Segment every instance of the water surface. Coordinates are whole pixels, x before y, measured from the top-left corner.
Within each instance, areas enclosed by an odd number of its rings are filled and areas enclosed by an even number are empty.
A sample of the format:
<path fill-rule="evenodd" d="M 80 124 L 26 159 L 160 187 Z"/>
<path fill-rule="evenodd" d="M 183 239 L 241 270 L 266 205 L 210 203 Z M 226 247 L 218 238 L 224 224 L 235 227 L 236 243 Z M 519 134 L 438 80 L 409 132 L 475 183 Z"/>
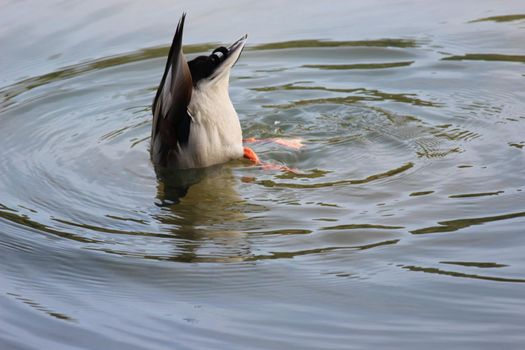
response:
<path fill-rule="evenodd" d="M 173 173 L 155 172 L 148 155 L 152 100 L 163 69 L 173 24 L 182 10 L 160 2 L 146 11 L 138 4 L 122 1 L 110 6 L 91 2 L 87 11 L 42 10 L 42 17 L 65 16 L 60 25 L 48 21 L 35 33 L 27 18 L 7 21 L 0 37 L 10 55 L 2 64 L 0 115 L 0 346 L 11 349 L 278 349 L 455 348 L 520 349 L 525 341 L 525 260 L 523 255 L 525 218 L 525 52 L 523 44 L 525 8 L 518 2 L 462 2 L 461 7 L 413 4 L 405 1 L 372 3 L 362 7 L 340 3 L 329 9 L 307 3 L 294 19 L 279 22 L 280 30 L 263 26 L 268 11 L 236 4 L 219 10 L 234 17 L 235 26 L 209 20 L 213 8 L 184 8 L 190 12 L 186 51 L 191 57 L 249 31 L 252 41 L 232 72 L 230 92 L 247 138 L 302 138 L 304 147 L 296 151 L 268 141 L 252 145 L 263 160 L 295 168 L 297 173 L 270 171 L 239 161 L 203 170 Z M 26 56 L 30 43 L 47 37 L 55 40 L 34 48 L 39 58 Z M 8 3 L 3 19 L 25 11 L 19 3 Z M 272 23 L 295 10 L 290 4 L 266 20 Z M 132 25 L 140 9 L 150 21 Z M 316 25 L 303 19 L 324 10 Z M 29 29 L 26 43 L 21 41 L 23 25 Z"/>

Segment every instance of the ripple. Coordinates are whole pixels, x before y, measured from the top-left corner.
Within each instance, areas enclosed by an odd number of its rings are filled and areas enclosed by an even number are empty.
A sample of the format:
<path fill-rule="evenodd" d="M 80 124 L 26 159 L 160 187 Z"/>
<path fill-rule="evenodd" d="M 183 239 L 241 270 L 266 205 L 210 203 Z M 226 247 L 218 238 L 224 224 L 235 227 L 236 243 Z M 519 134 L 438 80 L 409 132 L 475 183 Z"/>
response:
<path fill-rule="evenodd" d="M 435 226 L 424 228 L 419 229 L 411 231 L 412 234 L 424 234 L 433 233 L 452 232 L 467 228 L 474 225 L 481 225 L 490 222 L 500 221 L 505 220 L 509 220 L 521 217 L 525 217 L 525 212 L 515 212 L 517 213 L 512 213 L 494 216 L 460 219 L 438 222 L 439 226 Z"/>
<path fill-rule="evenodd" d="M 323 227 L 322 230 L 345 230 L 366 229 L 380 229 L 384 230 L 397 229 L 401 229 L 405 227 L 399 226 L 388 226 L 384 225 L 364 224 L 345 224 L 347 225 L 342 225 Z"/>
<path fill-rule="evenodd" d="M 294 102 L 289 104 L 281 105 L 266 105 L 263 107 L 272 108 L 277 108 L 286 109 L 304 105 L 314 104 L 335 103 L 351 104 L 362 101 L 390 101 L 411 104 L 417 106 L 423 106 L 440 107 L 440 104 L 418 98 L 416 94 L 408 94 L 390 93 L 364 88 L 331 88 L 320 86 L 312 86 L 296 85 L 299 83 L 292 83 L 278 86 L 262 87 L 252 88 L 252 90 L 261 92 L 287 90 L 293 91 L 312 90 L 325 91 L 339 93 L 346 93 L 351 92 L 357 94 L 345 97 L 307 100 Z"/>
<path fill-rule="evenodd" d="M 408 195 L 410 196 L 422 196 L 431 194 L 435 192 L 436 191 L 420 191 L 416 192 L 413 192 Z"/>
<path fill-rule="evenodd" d="M 504 193 L 504 191 L 495 191 L 493 192 L 488 192 L 476 193 L 458 194 L 454 195 L 450 195 L 449 198 L 467 198 L 476 197 L 491 196 L 495 196 Z"/>
<path fill-rule="evenodd" d="M 245 259 L 245 261 L 258 261 L 263 260 L 286 259 L 294 259 L 300 257 L 307 256 L 313 258 L 316 256 L 324 256 L 329 253 L 349 251 L 359 251 L 371 249 L 379 247 L 394 245 L 400 241 L 396 239 L 394 240 L 388 240 L 379 242 L 360 245 L 354 246 L 346 246 L 328 247 L 304 250 L 295 251 L 279 252 L 270 252 L 266 254 L 256 255 Z"/>
<path fill-rule="evenodd" d="M 351 5 L 344 2 L 281 5 L 271 18 L 259 10 L 273 7 L 267 3 L 215 5 L 196 16 L 193 8 L 187 34 L 189 42 L 212 35 L 217 38 L 248 20 L 255 40 L 281 41 L 248 45 L 231 75 L 230 94 L 247 137 L 267 140 L 250 145 L 265 162 L 286 165 L 295 172 L 268 170 L 240 160 L 216 167 L 185 172 L 163 171 L 152 166 L 148 154 L 152 101 L 169 48 L 162 45 L 106 57 L 102 55 L 169 41 L 174 6 L 80 2 L 72 9 L 53 2 L 44 4 L 15 2 L 5 10 L 7 81 L 16 76 L 30 76 L 0 90 L 0 296 L 0 344 L 7 348 L 123 348 L 284 349 L 355 348 L 494 347 L 513 348 L 523 343 L 523 296 L 524 140 L 523 35 L 521 14 L 480 18 L 481 24 L 465 24 L 475 14 L 510 15 L 488 2 L 458 2 L 451 6 L 418 2 Z M 276 144 L 275 139 L 302 138 L 304 147 L 292 149 Z M 215 43 L 185 46 L 190 57 L 212 49 Z M 291 15 L 295 23 L 281 23 L 284 32 L 273 25 Z M 216 22 L 213 13 L 230 21 Z"/>
<path fill-rule="evenodd" d="M 496 282 L 521 283 L 525 283 L 525 279 L 515 278 L 511 278 L 473 274 L 464 273 L 452 271 L 444 270 L 436 268 L 425 267 L 415 266 L 410 265 L 408 266 L 403 266 L 403 268 L 410 271 L 427 273 L 432 274 L 443 275 L 453 277 L 472 279 L 484 280 Z"/>
<path fill-rule="evenodd" d="M 234 72 L 232 88 L 247 135 L 258 137 L 304 137 L 306 148 L 299 150 L 283 149 L 271 142 L 257 143 L 257 151 L 265 160 L 298 167 L 298 172 L 270 173 L 238 163 L 232 163 L 223 168 L 188 174 L 175 179 L 154 171 L 147 156 L 151 99 L 167 47 L 150 48 L 123 55 L 94 60 L 28 79 L 2 89 L 3 147 L 13 156 L 2 159 L 0 165 L 5 174 L 5 205 L 1 206 L 0 217 L 8 223 L 71 241 L 75 248 L 121 257 L 151 261 L 218 264 L 301 258 L 310 260 L 378 247 L 394 246 L 401 240 L 390 231 L 402 230 L 409 225 L 370 220 L 373 224 L 360 224 L 356 217 L 347 218 L 350 203 L 331 192 L 328 200 L 326 189 L 335 188 L 343 195 L 365 200 L 364 208 L 350 207 L 366 217 L 381 202 L 384 206 L 375 214 L 386 221 L 397 217 L 386 203 L 399 192 L 392 187 L 401 186 L 400 195 L 415 197 L 435 193 L 431 191 L 414 192 L 405 188 L 407 181 L 421 180 L 416 174 L 427 165 L 420 160 L 446 159 L 449 154 L 465 152 L 458 142 L 475 142 L 482 134 L 457 123 L 435 123 L 429 110 L 448 112 L 449 105 L 431 94 L 411 89 L 385 88 L 364 81 L 342 82 L 340 74 L 352 74 L 361 69 L 407 67 L 408 76 L 419 69 L 414 60 L 394 61 L 402 57 L 424 59 L 419 52 L 404 50 L 419 47 L 415 41 L 363 41 L 331 42 L 308 40 L 250 46 L 245 59 L 249 64 L 240 64 Z M 416 230 L 411 233 L 455 230 L 479 221 L 467 219 L 468 224 L 460 222 L 439 222 L 442 226 Z M 287 55 L 281 66 L 267 69 L 265 59 L 275 48 Z M 185 52 L 194 53 L 210 49 L 211 44 L 187 46 Z M 333 62 L 346 61 L 349 53 L 369 63 L 339 64 Z M 362 185 L 379 197 L 368 204 Z M 326 226 L 320 224 L 337 221 L 352 223 Z M 380 240 L 370 237 L 370 232 L 387 236 Z M 294 222 L 296 216 L 308 218 L 309 222 Z M 494 113 L 488 102 L 482 107 Z M 26 187 L 16 186 L 21 182 L 33 185 Z M 19 212 L 9 207 L 28 208 Z M 346 193 L 345 187 L 352 187 L 352 194 Z M 394 62 L 379 63 L 386 58 Z"/>
<path fill-rule="evenodd" d="M 525 144 L 525 141 L 523 141 L 519 143 L 508 143 L 508 145 L 515 148 L 520 149 L 520 150 L 524 148 Z"/>
<path fill-rule="evenodd" d="M 439 263 L 446 264 L 456 265 L 469 267 L 486 268 L 501 268 L 506 267 L 509 265 L 495 263 L 491 262 L 475 262 L 455 261 L 442 261 Z"/>
<path fill-rule="evenodd" d="M 128 338 L 129 344 L 144 348 L 172 346 L 163 332 L 168 328 L 185 332 L 184 344 L 210 344 L 210 333 L 217 336 L 212 348 L 228 348 L 230 339 L 244 337 L 246 347 L 261 342 L 260 328 L 289 341 L 291 329 L 298 340 L 308 328 L 318 348 L 347 334 L 348 315 L 370 315 L 370 309 L 389 309 L 375 303 L 408 294 L 405 307 L 440 306 L 468 295 L 474 309 L 481 309 L 473 296 L 492 282 L 517 284 L 519 273 L 519 254 L 506 254 L 506 265 L 495 263 L 494 245 L 478 238 L 479 231 L 504 245 L 513 218 L 522 217 L 517 189 L 524 186 L 518 172 L 521 153 L 508 144 L 521 141 L 519 111 L 505 112 L 516 94 L 498 91 L 487 98 L 476 86 L 476 66 L 436 63 L 442 56 L 420 42 L 366 41 L 330 42 L 311 40 L 250 46 L 232 74 L 231 94 L 247 136 L 269 139 L 252 145 L 263 160 L 296 168 L 296 172 L 267 171 L 240 161 L 209 169 L 172 173 L 152 168 L 148 155 L 151 100 L 168 47 L 152 48 L 66 67 L 52 74 L 30 78 L 2 90 L 0 145 L 7 157 L 1 157 L 0 254 L 7 277 L 3 280 L 14 304 L 6 316 L 18 315 L 29 305 L 32 317 L 24 317 L 20 329 L 31 329 L 44 317 L 81 330 L 102 316 L 107 323 L 94 326 L 93 335 L 110 339 Z M 500 222 L 497 238 L 481 226 L 470 235 L 432 235 L 416 238 L 415 234 L 455 231 L 487 222 Z M 289 150 L 270 140 L 277 138 L 304 138 L 304 148 Z M 375 320 L 358 329 L 377 334 Z M 329 317 L 321 332 L 311 319 Z M 422 267 L 412 261 L 440 261 L 439 266 Z M 499 129 L 493 118 L 512 124 L 512 128 Z M 399 273 L 399 267 L 424 274 Z M 261 304 L 268 314 L 250 309 Z M 216 324 L 228 324 L 227 331 L 217 330 Z M 296 329 L 288 322 L 304 319 Z M 441 221 L 440 216 L 467 218 Z M 519 235 L 514 235 L 511 244 L 519 246 Z M 122 310 L 133 310 L 132 322 Z M 193 52 L 210 49 L 206 43 Z"/>
<path fill-rule="evenodd" d="M 85 74 L 92 71 L 97 71 L 106 68 L 125 65 L 126 64 L 154 58 L 166 57 L 169 51 L 169 46 L 149 48 L 126 54 L 95 60 L 77 65 L 66 67 L 47 74 L 29 78 L 7 87 L 0 89 L 0 93 L 3 97 L 3 101 L 0 107 L 3 109 L 12 103 L 10 100 L 25 92 L 33 89 L 53 82 L 60 81 Z M 184 45 L 184 52 L 189 53 L 195 53 L 207 51 L 216 47 L 216 44 L 201 44 L 197 45 Z"/>
<path fill-rule="evenodd" d="M 97 240 L 91 239 L 73 234 L 68 232 L 60 231 L 49 227 L 39 222 L 32 220 L 25 215 L 21 215 L 4 211 L 0 211 L 0 218 L 16 224 L 24 226 L 35 230 L 35 232 L 41 232 L 48 233 L 64 238 L 70 239 L 84 243 L 97 243 Z"/>
<path fill-rule="evenodd" d="M 525 56 L 521 55 L 492 54 L 476 53 L 470 53 L 472 54 L 459 55 L 455 56 L 451 56 L 443 58 L 442 60 L 449 61 L 464 61 L 462 60 L 471 61 L 487 61 L 506 62 L 510 62 L 525 63 Z"/>
<path fill-rule="evenodd" d="M 412 65 L 415 61 L 409 61 L 407 62 L 402 62 L 380 63 L 365 63 L 357 64 L 335 65 L 317 65 L 309 64 L 301 66 L 307 68 L 314 68 L 322 70 L 344 70 L 361 69 L 365 70 L 370 69 L 382 69 L 403 67 Z"/>
<path fill-rule="evenodd" d="M 385 172 L 372 175 L 362 179 L 348 179 L 329 182 L 317 183 L 311 184 L 295 183 L 291 183 L 277 182 L 270 180 L 262 180 L 257 182 L 257 184 L 267 187 L 300 188 L 298 189 L 333 187 L 331 186 L 351 185 L 364 184 L 395 176 L 404 172 L 412 168 L 415 165 L 412 163 L 407 163 L 397 168 L 389 170 Z"/>
<path fill-rule="evenodd" d="M 469 23 L 486 22 L 490 21 L 495 22 L 508 22 L 524 20 L 525 18 L 525 14 L 513 14 L 511 15 L 504 15 L 488 17 L 478 19 L 470 21 Z"/>
<path fill-rule="evenodd" d="M 5 293 L 10 296 L 11 296 L 36 310 L 44 313 L 50 316 L 60 320 L 68 321 L 72 322 L 76 322 L 77 321 L 73 318 L 69 316 L 59 312 L 53 311 L 42 305 L 32 300 L 15 293 Z"/>
<path fill-rule="evenodd" d="M 279 49 L 302 48 L 311 48 L 334 47 L 387 47 L 410 48 L 417 47 L 417 43 L 415 40 L 407 39 L 381 39 L 377 40 L 369 40 L 347 41 L 333 41 L 311 40 L 298 40 L 260 44 L 253 47 L 254 50 L 272 50 Z"/>

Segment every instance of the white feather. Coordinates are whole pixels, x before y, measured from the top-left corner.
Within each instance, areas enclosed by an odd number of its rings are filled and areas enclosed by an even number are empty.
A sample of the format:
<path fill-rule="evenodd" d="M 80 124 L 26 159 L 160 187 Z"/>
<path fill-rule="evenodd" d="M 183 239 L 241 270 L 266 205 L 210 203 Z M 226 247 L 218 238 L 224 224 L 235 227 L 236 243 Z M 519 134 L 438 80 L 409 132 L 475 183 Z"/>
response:
<path fill-rule="evenodd" d="M 239 120 L 228 93 L 229 79 L 229 66 L 212 80 L 205 79 L 196 86 L 193 92 L 188 111 L 192 119 L 188 143 L 178 151 L 178 164 L 180 168 L 198 168 L 226 162 L 243 156 L 242 132 Z"/>
<path fill-rule="evenodd" d="M 241 158 L 243 154 L 242 131 L 238 116 L 230 99 L 228 90 L 229 84 L 230 70 L 237 60 L 242 50 L 246 36 L 238 47 L 220 66 L 209 78 L 203 79 L 194 87 L 191 99 L 187 109 L 192 119 L 189 136 L 188 143 L 176 151 L 175 157 L 178 168 L 200 168 L 222 163 L 235 159 Z"/>

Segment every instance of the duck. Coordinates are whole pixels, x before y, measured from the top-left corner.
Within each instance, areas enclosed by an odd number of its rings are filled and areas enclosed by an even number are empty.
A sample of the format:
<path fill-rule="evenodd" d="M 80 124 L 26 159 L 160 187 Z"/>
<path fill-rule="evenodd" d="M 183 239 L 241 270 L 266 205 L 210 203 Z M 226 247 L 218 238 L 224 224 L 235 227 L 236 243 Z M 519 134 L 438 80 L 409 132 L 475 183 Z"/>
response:
<path fill-rule="evenodd" d="M 184 13 L 179 20 L 168 55 L 164 71 L 153 101 L 152 108 L 153 117 L 151 135 L 150 153 L 153 164 L 164 168 L 187 169 L 208 167 L 244 157 L 256 165 L 260 163 L 258 156 L 251 148 L 244 146 L 242 131 L 238 115 L 229 96 L 229 82 L 231 69 L 239 59 L 248 39 L 246 34 L 228 47 L 220 46 L 216 48 L 208 55 L 201 55 L 188 61 L 184 55 L 182 41 L 186 14 Z"/>

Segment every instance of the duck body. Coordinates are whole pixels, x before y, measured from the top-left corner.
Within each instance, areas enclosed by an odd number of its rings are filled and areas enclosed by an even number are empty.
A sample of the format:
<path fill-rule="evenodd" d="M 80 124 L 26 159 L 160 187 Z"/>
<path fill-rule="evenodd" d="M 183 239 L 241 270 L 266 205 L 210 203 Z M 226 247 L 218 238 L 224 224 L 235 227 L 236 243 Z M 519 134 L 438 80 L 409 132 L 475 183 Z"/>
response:
<path fill-rule="evenodd" d="M 191 124 L 188 144 L 179 151 L 171 162 L 181 168 L 193 168 L 204 167 L 243 157 L 243 137 L 240 123 L 236 112 L 228 94 L 228 77 L 217 82 L 203 82 L 197 85 L 193 92 L 192 98 L 188 107 L 188 111 L 191 117 Z"/>
<path fill-rule="evenodd" d="M 187 63 L 182 51 L 182 38 L 185 16 L 183 15 L 178 25 L 168 57 L 165 70 L 152 105 L 153 118 L 150 153 L 152 162 L 158 166 L 182 169 L 207 167 L 243 157 L 244 153 L 242 133 L 240 122 L 228 92 L 230 71 L 238 59 L 246 42 L 246 35 L 228 47 L 219 47 L 208 56 L 199 56 Z"/>

